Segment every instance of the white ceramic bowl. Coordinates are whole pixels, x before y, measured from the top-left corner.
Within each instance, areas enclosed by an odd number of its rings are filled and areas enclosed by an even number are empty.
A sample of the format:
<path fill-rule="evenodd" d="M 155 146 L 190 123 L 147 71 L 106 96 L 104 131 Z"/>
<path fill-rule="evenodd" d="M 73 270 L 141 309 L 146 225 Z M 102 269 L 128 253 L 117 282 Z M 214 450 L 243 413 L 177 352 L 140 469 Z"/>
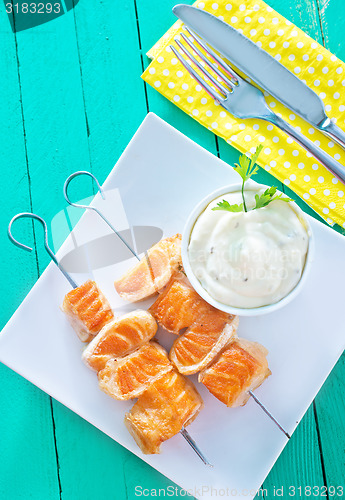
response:
<path fill-rule="evenodd" d="M 314 241 L 312 231 L 308 220 L 306 216 L 296 203 L 290 202 L 292 207 L 305 224 L 309 238 L 309 242 L 307 255 L 301 278 L 295 287 L 283 298 L 277 302 L 264 306 L 252 308 L 244 308 L 234 307 L 225 304 L 215 299 L 204 289 L 199 281 L 194 274 L 189 261 L 188 250 L 191 235 L 195 222 L 201 214 L 212 201 L 220 196 L 228 193 L 240 191 L 242 184 L 238 183 L 222 187 L 211 193 L 206 197 L 197 205 L 189 216 L 184 228 L 182 236 L 182 246 L 181 250 L 184 269 L 189 280 L 194 288 L 201 297 L 213 306 L 225 312 L 242 316 L 252 316 L 266 314 L 274 311 L 284 306 L 296 297 L 301 290 L 306 280 L 313 259 L 314 247 Z M 258 184 L 252 181 L 247 183 L 244 191 L 257 191 L 262 188 L 267 189 L 269 186 Z"/>

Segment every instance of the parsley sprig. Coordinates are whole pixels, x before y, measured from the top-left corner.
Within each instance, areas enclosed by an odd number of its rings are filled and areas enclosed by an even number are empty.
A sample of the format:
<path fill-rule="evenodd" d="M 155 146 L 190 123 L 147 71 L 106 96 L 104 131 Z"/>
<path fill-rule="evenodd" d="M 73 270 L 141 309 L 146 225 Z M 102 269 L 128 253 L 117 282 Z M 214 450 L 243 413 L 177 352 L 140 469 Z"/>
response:
<path fill-rule="evenodd" d="M 279 193 L 281 194 L 275 196 L 276 190 L 277 192 L 277 187 L 272 186 L 264 191 L 260 196 L 257 193 L 255 196 L 256 205 L 255 205 L 254 209 L 261 208 L 266 206 L 271 202 L 279 199 L 285 202 L 293 201 L 293 198 L 283 197 L 283 193 Z"/>
<path fill-rule="evenodd" d="M 234 204 L 230 205 L 228 201 L 224 200 L 222 202 L 218 202 L 217 205 L 218 206 L 211 209 L 215 211 L 218 210 L 225 210 L 231 212 L 242 212 L 243 210 L 243 203 L 239 204 Z"/>
<path fill-rule="evenodd" d="M 244 193 L 244 188 L 245 182 L 258 172 L 258 167 L 256 163 L 263 147 L 262 145 L 259 145 L 250 157 L 245 154 L 241 155 L 239 159 L 239 164 L 236 163 L 234 168 L 241 177 L 242 179 L 242 186 L 241 191 L 243 203 L 239 204 L 231 204 L 227 201 L 223 199 L 221 202 L 218 202 L 216 207 L 212 208 L 212 210 L 223 210 L 231 212 L 237 212 L 248 211 L 247 208 Z M 283 197 L 282 193 L 276 195 L 277 187 L 272 186 L 259 195 L 260 194 L 255 194 L 255 206 L 253 209 L 263 208 L 273 201 L 280 199 L 281 201 L 288 202 L 293 201 L 293 199 L 287 197 Z"/>

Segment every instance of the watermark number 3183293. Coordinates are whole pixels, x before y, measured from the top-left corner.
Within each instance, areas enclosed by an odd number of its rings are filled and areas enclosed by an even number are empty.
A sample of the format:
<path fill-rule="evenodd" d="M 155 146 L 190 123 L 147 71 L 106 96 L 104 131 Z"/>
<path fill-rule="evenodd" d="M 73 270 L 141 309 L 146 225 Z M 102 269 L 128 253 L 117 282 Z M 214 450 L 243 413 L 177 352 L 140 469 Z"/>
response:
<path fill-rule="evenodd" d="M 56 2 L 54 3 L 33 2 L 27 3 L 28 2 L 19 3 L 15 3 L 9 2 L 5 4 L 7 14 L 15 13 L 16 14 L 49 14 L 53 13 L 57 14 L 61 12 L 61 3 Z"/>

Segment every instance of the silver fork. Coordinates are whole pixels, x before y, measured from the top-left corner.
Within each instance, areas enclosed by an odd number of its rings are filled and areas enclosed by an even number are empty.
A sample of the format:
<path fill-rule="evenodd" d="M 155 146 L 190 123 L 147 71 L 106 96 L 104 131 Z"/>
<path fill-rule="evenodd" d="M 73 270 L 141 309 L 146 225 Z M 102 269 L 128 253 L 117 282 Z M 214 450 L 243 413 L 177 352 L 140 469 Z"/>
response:
<path fill-rule="evenodd" d="M 234 116 L 241 119 L 261 119 L 271 123 L 281 129 L 303 147 L 338 178 L 345 183 L 345 167 L 339 163 L 296 129 L 271 110 L 268 106 L 261 90 L 249 83 L 240 76 L 217 55 L 211 47 L 204 42 L 192 31 L 185 27 L 189 37 L 180 32 L 180 36 L 185 43 L 184 44 L 175 36 L 175 42 L 182 52 L 183 56 L 173 45 L 169 46 L 178 59 L 190 74 L 204 89 L 209 95 Z M 195 70 L 193 65 L 204 75 L 205 79 Z M 201 59 L 202 63 L 194 57 L 197 56 Z M 201 47 L 208 57 L 198 48 Z"/>

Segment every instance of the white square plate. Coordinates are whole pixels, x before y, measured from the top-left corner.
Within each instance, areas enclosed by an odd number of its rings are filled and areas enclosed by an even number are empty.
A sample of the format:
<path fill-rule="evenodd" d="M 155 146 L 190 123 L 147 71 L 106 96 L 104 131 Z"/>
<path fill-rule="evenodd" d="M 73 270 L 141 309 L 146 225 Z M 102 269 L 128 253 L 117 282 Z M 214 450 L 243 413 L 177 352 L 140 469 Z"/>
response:
<path fill-rule="evenodd" d="M 97 376 L 80 361 L 82 346 L 59 307 L 70 286 L 55 265 L 51 263 L 0 334 L 0 360 L 127 448 L 192 494 L 198 496 L 197 490 L 205 487 L 202 499 L 211 498 L 211 489 L 230 489 L 232 496 L 241 496 L 242 490 L 255 492 L 259 488 L 287 441 L 285 437 L 252 400 L 243 408 L 229 409 L 217 400 L 200 384 L 196 383 L 206 407 L 187 429 L 214 466 L 213 470 L 205 467 L 179 434 L 163 444 L 161 455 L 143 456 L 123 424 L 124 414 L 134 403 L 114 401 L 98 389 Z M 286 307 L 272 314 L 240 320 L 239 335 L 263 343 L 269 350 L 268 362 L 273 374 L 255 393 L 289 432 L 293 431 L 319 390 L 344 348 L 343 300 L 345 295 L 345 239 L 332 230 L 310 218 L 315 237 L 315 257 L 307 283 L 299 296 Z M 96 196 L 93 204 L 104 212 L 120 231 L 139 226 L 150 226 L 162 229 L 165 237 L 182 231 L 186 218 L 196 203 L 213 190 L 239 180 L 232 168 L 191 141 L 154 115 L 149 114 L 105 182 L 106 201 Z M 86 278 L 94 277 L 118 314 L 138 307 L 124 302 L 115 294 L 112 281 L 135 262 L 135 258 L 119 261 L 115 256 L 113 262 L 89 272 L 74 273 L 73 277 L 80 285 Z M 110 234 L 109 228 L 95 214 L 87 211 L 57 254 L 67 262 L 75 246 L 93 250 L 90 240 Z M 161 330 L 157 335 L 163 346 L 170 347 L 175 337 Z M 146 247 L 154 243 L 148 237 Z"/>

